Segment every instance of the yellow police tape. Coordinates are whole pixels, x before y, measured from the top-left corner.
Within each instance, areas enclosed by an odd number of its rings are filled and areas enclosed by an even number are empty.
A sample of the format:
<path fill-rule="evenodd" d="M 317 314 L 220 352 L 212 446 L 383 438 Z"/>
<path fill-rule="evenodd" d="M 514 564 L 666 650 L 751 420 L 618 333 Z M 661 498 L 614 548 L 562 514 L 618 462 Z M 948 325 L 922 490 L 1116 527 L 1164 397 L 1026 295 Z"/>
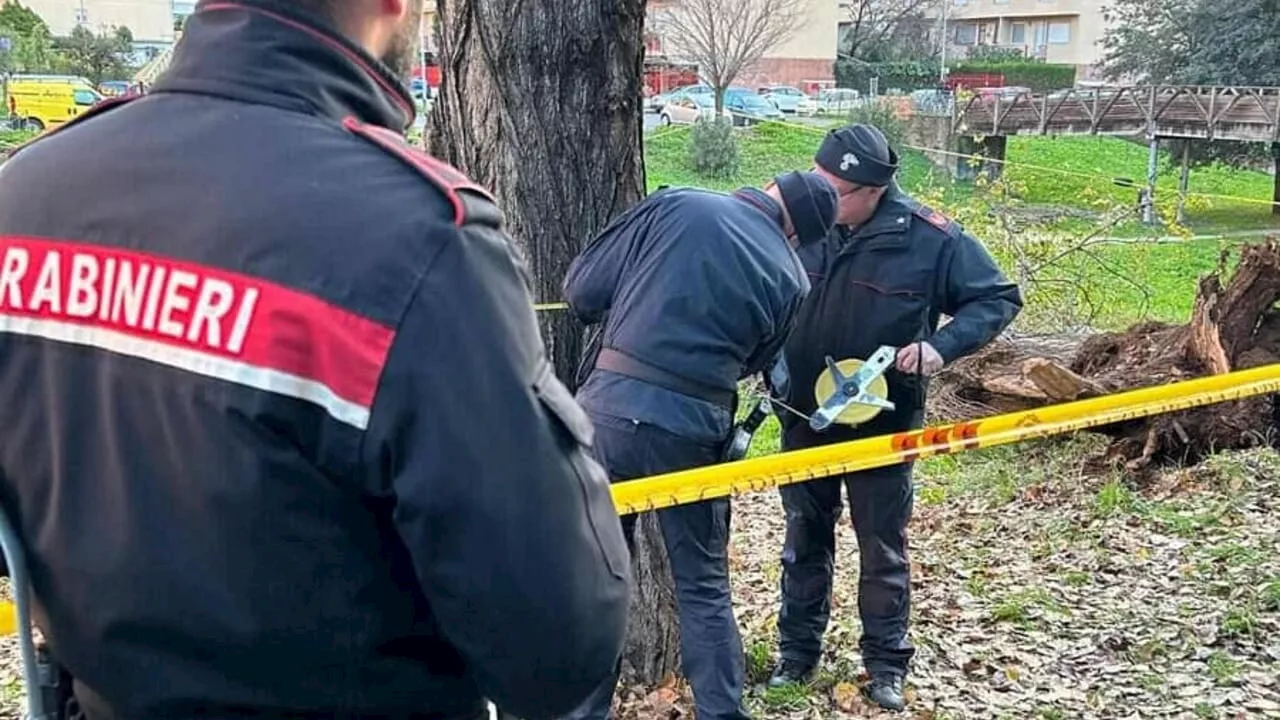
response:
<path fill-rule="evenodd" d="M 611 487 L 616 508 L 623 514 L 674 506 L 711 498 L 758 491 L 787 484 L 896 464 L 904 461 L 1052 436 L 1128 420 L 1280 391 L 1280 363 L 1252 369 L 1135 390 L 953 424 L 787 452 L 618 483 Z"/>
<path fill-rule="evenodd" d="M 615 505 L 621 515 L 647 511 L 718 497 L 760 491 L 787 484 L 891 465 L 909 460 L 1053 436 L 1119 422 L 1280 391 L 1280 363 L 1257 368 L 1163 385 L 952 424 L 789 452 L 618 483 L 611 487 Z M 0 636 L 16 633 L 16 607 L 7 602 L 0 605 Z"/>

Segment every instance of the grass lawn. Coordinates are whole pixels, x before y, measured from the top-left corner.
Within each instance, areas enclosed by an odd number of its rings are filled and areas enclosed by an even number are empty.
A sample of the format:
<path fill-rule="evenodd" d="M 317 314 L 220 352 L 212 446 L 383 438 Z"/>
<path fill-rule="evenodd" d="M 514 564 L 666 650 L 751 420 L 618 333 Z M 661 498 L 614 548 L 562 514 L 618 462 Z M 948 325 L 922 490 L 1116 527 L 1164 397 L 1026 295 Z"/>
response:
<path fill-rule="evenodd" d="M 1145 146 L 1115 138 L 1084 136 L 1039 137 L 1019 136 L 1008 139 L 1006 178 L 1020 187 L 1020 196 L 1025 202 L 1039 204 L 1086 204 L 1095 199 L 1118 203 L 1136 203 L 1137 188 L 1115 186 L 1113 179 L 1126 178 L 1139 184 L 1145 184 L 1148 151 Z M 1280 228 L 1280 216 L 1271 215 L 1273 178 L 1265 173 L 1216 165 L 1192 168 L 1189 178 L 1187 225 L 1198 234 L 1258 229 Z M 1156 202 L 1171 208 L 1176 206 L 1180 170 L 1178 162 L 1165 151 L 1159 154 Z M 1151 232 L 1135 222 L 1117 229 L 1116 235 L 1142 235 Z M 1227 196 L 1245 199 L 1235 200 L 1211 196 Z"/>
<path fill-rule="evenodd" d="M 1117 329 L 1148 319 L 1182 323 L 1189 317 L 1197 279 L 1215 269 L 1222 251 L 1238 245 L 1245 240 L 1225 238 L 1166 242 L 1118 242 L 1096 247 L 1094 259 L 1081 257 L 1064 263 L 1058 272 L 1087 287 L 1095 305 L 1103 309 L 1095 324 L 1105 329 Z M 1006 169 L 1008 179 L 1018 188 L 1021 202 L 1093 209 L 1131 201 L 1133 190 L 1113 186 L 1112 177 L 1140 177 L 1145 170 L 1146 149 L 1119 139 L 1086 137 L 1066 138 L 1010 137 L 1009 161 L 1044 166 L 1044 170 L 1013 164 Z M 645 140 L 647 180 L 651 190 L 662 184 L 703 186 L 726 191 L 743 185 L 761 185 L 780 172 L 808 168 L 825 129 L 764 124 L 743 132 L 740 137 L 741 170 L 733 177 L 714 180 L 700 178 L 688 167 L 689 133 L 685 129 L 661 130 Z M 1191 224 L 1196 231 L 1221 226 L 1234 230 L 1265 226 L 1270 218 L 1268 206 L 1237 202 L 1198 200 L 1191 205 Z M 1227 169 L 1219 166 L 1193 170 L 1191 191 L 1269 199 L 1272 177 L 1262 173 Z M 960 199 L 976 191 L 970 186 L 954 182 L 921 154 L 905 151 L 900 183 L 907 192 L 941 194 L 947 199 Z M 753 455 L 777 451 L 777 426 L 772 420 L 755 436 Z M 1162 165 L 1161 188 L 1176 189 L 1177 171 L 1165 157 Z M 1096 222 L 1072 220 L 1080 234 L 1094 232 L 1101 226 Z M 1136 236 L 1153 232 L 1139 225 L 1129 230 Z M 1077 175 L 1049 171 L 1049 167 L 1066 170 Z"/>

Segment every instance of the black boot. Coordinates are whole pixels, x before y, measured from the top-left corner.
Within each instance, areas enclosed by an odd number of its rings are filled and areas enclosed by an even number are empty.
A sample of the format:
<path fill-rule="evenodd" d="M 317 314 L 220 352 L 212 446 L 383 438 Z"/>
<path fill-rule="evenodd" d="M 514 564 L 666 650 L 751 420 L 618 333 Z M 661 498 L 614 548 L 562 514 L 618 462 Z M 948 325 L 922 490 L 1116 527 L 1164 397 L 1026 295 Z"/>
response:
<path fill-rule="evenodd" d="M 872 674 L 870 683 L 865 690 L 867 697 L 873 702 L 885 709 L 898 711 L 905 708 L 904 683 L 902 676 L 892 673 L 880 672 Z"/>
<path fill-rule="evenodd" d="M 803 684 L 808 682 L 815 669 L 815 665 L 794 660 L 782 659 L 776 667 L 768 683 L 769 687 L 778 687 L 790 684 Z"/>

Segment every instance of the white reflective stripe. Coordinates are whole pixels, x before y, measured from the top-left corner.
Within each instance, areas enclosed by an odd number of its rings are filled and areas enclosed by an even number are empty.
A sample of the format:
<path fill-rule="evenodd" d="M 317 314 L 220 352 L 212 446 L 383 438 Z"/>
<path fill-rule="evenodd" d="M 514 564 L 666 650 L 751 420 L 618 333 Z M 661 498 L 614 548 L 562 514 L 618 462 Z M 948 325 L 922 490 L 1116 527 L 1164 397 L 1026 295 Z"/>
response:
<path fill-rule="evenodd" d="M 322 383 L 288 373 L 133 336 L 110 329 L 44 319 L 16 316 L 0 313 L 0 333 L 16 334 L 87 346 L 151 361 L 187 371 L 253 388 L 310 402 L 321 407 L 336 420 L 362 430 L 367 429 L 370 409 L 339 397 L 327 386 Z"/>

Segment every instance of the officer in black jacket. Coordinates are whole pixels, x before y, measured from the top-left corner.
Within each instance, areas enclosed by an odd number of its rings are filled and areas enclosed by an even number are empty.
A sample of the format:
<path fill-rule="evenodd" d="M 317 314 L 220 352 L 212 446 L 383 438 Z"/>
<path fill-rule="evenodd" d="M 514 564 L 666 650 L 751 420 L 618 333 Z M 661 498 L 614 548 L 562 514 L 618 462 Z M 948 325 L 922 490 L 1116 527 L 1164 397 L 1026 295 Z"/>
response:
<path fill-rule="evenodd" d="M 565 279 L 565 296 L 578 319 L 601 326 L 599 349 L 578 397 L 596 427 L 596 451 L 614 482 L 720 462 L 734 417 L 737 382 L 773 365 L 810 285 L 793 246 L 822 240 L 835 221 L 836 194 L 831 184 L 815 173 L 788 173 L 766 190 L 745 188 L 731 194 L 679 187 L 656 192 L 618 218 L 575 259 Z M 727 558 L 730 499 L 718 498 L 657 511 L 673 577 L 680 617 L 682 665 L 691 685 L 699 720 L 746 720 L 742 703 L 745 661 L 732 605 Z M 615 683 L 609 682 L 570 717 L 580 720 L 606 720 Z M 637 517 L 622 518 L 630 541 Z"/>
<path fill-rule="evenodd" d="M 835 184 L 840 194 L 838 225 L 826 242 L 799 251 L 814 285 L 783 353 L 789 380 L 788 405 L 808 415 L 818 407 L 813 387 L 827 357 L 866 359 L 884 344 L 898 349 L 895 366 L 885 374 L 894 411 L 883 411 L 860 427 L 836 425 L 821 434 L 795 414 L 783 413 L 783 449 L 796 449 L 921 428 L 928 378 L 946 364 L 983 347 L 1013 321 L 1022 306 L 1020 291 L 1002 273 L 982 245 L 951 220 L 907 196 L 895 183 L 898 158 L 879 129 L 863 123 L 829 132 L 816 155 L 817 169 Z M 914 651 L 907 637 L 910 585 L 906 530 L 912 507 L 911 463 L 782 487 L 781 494 L 787 517 L 779 623 L 781 659 L 770 682 L 775 685 L 806 679 L 817 665 L 829 616 L 834 556 L 834 528 L 841 510 L 841 485 L 846 489 L 861 560 L 859 607 L 863 628 L 861 646 L 864 664 L 872 679 L 867 691 L 873 700 L 890 710 L 903 707 L 903 681 Z M 942 313 L 952 320 L 939 329 Z"/>
<path fill-rule="evenodd" d="M 420 8 L 403 0 L 205 0 L 196 7 L 168 71 L 147 96 L 106 104 L 19 150 L 0 172 L 0 500 L 27 545 L 39 623 L 54 653 L 75 678 L 74 693 L 88 720 L 202 717 L 486 719 L 486 698 L 522 718 L 550 718 L 575 706 L 613 670 L 625 633 L 629 572 L 626 546 L 603 471 L 588 457 L 591 423 L 550 370 L 520 265 L 487 193 L 447 166 L 406 146 L 402 135 L 415 113 L 400 79 L 411 61 Z"/>

